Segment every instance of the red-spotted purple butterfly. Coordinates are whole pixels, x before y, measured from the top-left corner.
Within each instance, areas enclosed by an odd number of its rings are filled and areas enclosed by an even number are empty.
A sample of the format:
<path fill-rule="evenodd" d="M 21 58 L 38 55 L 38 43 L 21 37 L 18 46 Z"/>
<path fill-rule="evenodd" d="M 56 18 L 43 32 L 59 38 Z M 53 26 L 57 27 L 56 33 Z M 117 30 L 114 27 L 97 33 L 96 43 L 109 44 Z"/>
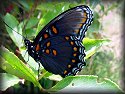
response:
<path fill-rule="evenodd" d="M 81 71 L 81 70 L 86 64 L 84 59 L 85 55 L 85 49 L 83 45 L 82 46 L 82 41 L 84 37 L 88 27 L 91 25 L 93 18 L 93 14 L 89 7 L 84 5 L 80 5 L 80 6 L 75 7 L 68 10 L 64 12 L 55 18 L 46 25 L 38 34 L 33 42 L 31 42 L 27 39 L 24 40 L 27 50 L 30 56 L 33 57 L 36 62 L 41 63 L 46 70 L 54 74 L 58 74 L 64 77 L 71 75 L 76 75 L 77 72 Z"/>
<path fill-rule="evenodd" d="M 82 44 L 82 41 L 85 36 L 85 32 L 86 32 L 88 28 L 91 24 L 93 20 L 93 14 L 89 7 L 84 5 L 80 5 L 80 6 L 75 7 L 68 10 L 64 12 L 55 18 L 46 25 L 39 33 L 36 37 L 33 42 L 32 42 L 26 38 L 24 38 L 24 42 L 25 44 L 29 55 L 39 64 L 41 63 L 46 70 L 54 74 L 58 74 L 64 77 L 71 75 L 76 75 L 77 72 L 81 71 L 81 70 L 86 64 L 84 59 L 85 55 L 85 48 Z"/>

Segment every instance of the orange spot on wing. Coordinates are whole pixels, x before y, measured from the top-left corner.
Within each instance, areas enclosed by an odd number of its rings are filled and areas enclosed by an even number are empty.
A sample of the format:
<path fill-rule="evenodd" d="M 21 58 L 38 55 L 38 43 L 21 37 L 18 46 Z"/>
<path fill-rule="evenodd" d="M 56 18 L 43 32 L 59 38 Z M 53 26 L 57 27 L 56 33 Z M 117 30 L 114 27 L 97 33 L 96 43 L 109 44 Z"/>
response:
<path fill-rule="evenodd" d="M 69 40 L 69 37 L 67 36 L 64 38 L 67 40 Z"/>
<path fill-rule="evenodd" d="M 53 55 L 57 56 L 55 55 L 57 55 L 57 51 L 56 50 L 52 50 Z"/>
<path fill-rule="evenodd" d="M 48 50 L 47 48 L 45 51 L 46 54 L 49 54 L 50 52 L 49 48 Z"/>
<path fill-rule="evenodd" d="M 72 58 L 72 62 L 75 63 L 77 61 L 73 59 Z"/>
<path fill-rule="evenodd" d="M 44 37 L 45 39 L 48 38 L 48 34 L 44 34 Z"/>
<path fill-rule="evenodd" d="M 87 13 L 85 12 L 84 11 L 83 15 L 86 19 L 87 16 Z"/>
<path fill-rule="evenodd" d="M 56 35 L 58 33 L 57 29 L 53 26 L 52 25 L 52 30 Z"/>
<path fill-rule="evenodd" d="M 40 47 L 38 43 L 36 46 L 36 51 L 40 50 Z"/>
<path fill-rule="evenodd" d="M 49 47 L 51 43 L 49 42 L 47 42 L 46 46 Z"/>
<path fill-rule="evenodd" d="M 72 45 L 74 45 L 74 42 L 72 41 L 69 43 Z"/>
<path fill-rule="evenodd" d="M 73 54 L 74 58 L 77 54 L 75 53 Z"/>
<path fill-rule="evenodd" d="M 64 73 L 65 74 L 68 72 L 65 70 Z"/>
<path fill-rule="evenodd" d="M 87 18 L 83 18 L 82 21 L 82 23 L 85 23 L 86 19 Z"/>
<path fill-rule="evenodd" d="M 79 24 L 79 28 L 80 27 L 84 24 Z"/>
<path fill-rule="evenodd" d="M 73 50 L 76 51 L 77 51 L 77 47 L 74 47 Z"/>
<path fill-rule="evenodd" d="M 71 65 L 69 63 L 68 68 L 71 68 Z"/>
<path fill-rule="evenodd" d="M 80 33 L 79 32 L 79 30 L 75 30 L 76 34 Z"/>

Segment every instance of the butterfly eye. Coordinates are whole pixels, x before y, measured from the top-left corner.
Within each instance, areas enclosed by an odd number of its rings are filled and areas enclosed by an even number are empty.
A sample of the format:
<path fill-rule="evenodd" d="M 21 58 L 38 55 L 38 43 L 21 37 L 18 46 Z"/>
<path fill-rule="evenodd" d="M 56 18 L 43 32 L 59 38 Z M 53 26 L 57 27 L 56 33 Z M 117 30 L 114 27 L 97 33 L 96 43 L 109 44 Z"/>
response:
<path fill-rule="evenodd" d="M 24 42 L 27 47 L 31 42 L 27 39 L 24 39 Z"/>

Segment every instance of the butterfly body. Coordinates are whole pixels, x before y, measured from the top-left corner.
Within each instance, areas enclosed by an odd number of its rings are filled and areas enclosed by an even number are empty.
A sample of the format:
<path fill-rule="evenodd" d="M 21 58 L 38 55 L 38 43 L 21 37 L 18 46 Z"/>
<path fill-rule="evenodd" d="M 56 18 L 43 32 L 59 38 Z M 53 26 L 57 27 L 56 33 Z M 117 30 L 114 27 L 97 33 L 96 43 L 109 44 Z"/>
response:
<path fill-rule="evenodd" d="M 81 5 L 74 8 L 70 9 L 65 12 L 61 14 L 55 18 L 40 31 L 33 42 L 31 42 L 27 39 L 24 40 L 26 47 L 30 56 L 33 57 L 36 62 L 40 62 L 46 70 L 54 74 L 58 74 L 62 76 L 63 77 L 65 77 L 69 75 L 76 75 L 77 72 L 81 71 L 82 67 L 86 65 L 84 60 L 85 54 L 85 49 L 83 45 L 82 46 L 82 41 L 85 35 L 85 32 L 90 25 L 93 19 L 93 15 L 91 10 L 90 10 L 88 6 Z"/>

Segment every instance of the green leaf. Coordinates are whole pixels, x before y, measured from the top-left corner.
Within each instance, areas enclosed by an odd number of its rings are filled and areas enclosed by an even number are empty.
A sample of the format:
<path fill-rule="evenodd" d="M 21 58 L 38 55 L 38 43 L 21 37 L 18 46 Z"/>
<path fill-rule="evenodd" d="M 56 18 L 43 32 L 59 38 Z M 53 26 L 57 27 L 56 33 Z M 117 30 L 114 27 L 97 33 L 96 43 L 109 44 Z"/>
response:
<path fill-rule="evenodd" d="M 61 81 L 63 79 L 60 75 L 56 75 L 54 74 L 48 77 L 50 80 L 57 81 Z"/>
<path fill-rule="evenodd" d="M 47 78 L 44 78 L 43 76 L 43 78 L 39 80 L 39 81 L 45 89 L 48 89 L 52 87 L 53 85 L 53 81 Z"/>
<path fill-rule="evenodd" d="M 48 12 L 44 14 L 42 18 L 40 20 L 38 24 L 37 31 L 38 32 L 48 23 L 54 18 L 58 15 L 63 12 L 69 8 L 69 3 L 66 3 L 65 5 L 62 3 L 58 3 L 60 4 L 55 5 L 53 10 L 54 11 L 48 10 Z"/>
<path fill-rule="evenodd" d="M 97 49 L 103 45 L 105 45 L 110 41 L 107 39 L 94 39 L 84 38 L 83 40 L 83 44 L 85 47 L 86 52 L 86 56 L 85 59 L 86 59 L 93 55 L 97 50 Z"/>
<path fill-rule="evenodd" d="M 23 36 L 28 37 L 26 38 L 31 39 L 35 38 L 36 34 L 36 28 L 32 29 L 27 29 L 23 32 Z"/>
<path fill-rule="evenodd" d="M 31 18 L 27 20 L 27 19 L 21 22 L 18 26 L 19 27 L 23 29 L 24 30 L 26 30 L 22 32 L 24 33 L 22 35 L 26 37 L 31 38 L 34 36 L 36 36 L 36 28 L 34 28 L 38 23 L 39 19 L 38 19 L 35 17 L 31 17 Z M 24 27 L 25 25 L 25 29 Z"/>
<path fill-rule="evenodd" d="M 74 93 L 79 91 L 80 92 L 122 92 L 118 85 L 110 80 L 109 79 L 105 79 L 101 82 L 98 82 L 98 76 L 88 75 L 80 76 L 80 75 L 78 76 L 71 76 L 67 77 L 59 82 L 53 87 L 50 89 L 49 88 L 49 92 L 56 92 L 54 91 L 59 92 L 74 92 Z"/>
<path fill-rule="evenodd" d="M 10 74 L 4 73 L 0 73 L 0 78 L 2 78 L 2 82 L 0 88 L 1 91 L 4 91 L 8 88 L 15 85 L 16 84 L 20 81 L 22 81 L 22 80 L 15 76 Z"/>
<path fill-rule="evenodd" d="M 41 10 L 43 12 L 49 11 L 53 11 L 54 8 L 53 5 L 55 2 L 50 2 L 46 3 L 42 2 L 44 3 L 39 4 L 36 9 L 39 10 Z"/>
<path fill-rule="evenodd" d="M 104 13 L 105 8 L 103 4 L 100 4 L 101 9 Z"/>
<path fill-rule="evenodd" d="M 94 19 L 96 19 L 96 20 L 100 18 L 99 13 L 95 11 L 94 10 L 94 14 L 92 15 L 94 15 Z"/>
<path fill-rule="evenodd" d="M 90 6 L 94 9 L 101 1 L 102 0 L 90 0 Z"/>
<path fill-rule="evenodd" d="M 31 56 L 29 56 L 28 52 L 26 52 L 26 50 L 23 50 L 21 49 L 21 55 L 22 55 L 22 57 L 24 57 L 24 59 L 32 69 L 34 72 L 37 72 L 36 74 L 36 76 L 38 75 L 38 71 L 37 70 L 38 70 L 38 67 L 39 67 L 38 64 Z M 41 66 L 42 66 L 42 65 Z M 43 68 L 43 67 L 42 68 Z"/>
<path fill-rule="evenodd" d="M 26 26 L 26 29 L 29 29 L 33 27 L 34 26 L 36 26 L 39 20 L 40 19 L 38 19 L 35 17 L 30 17 L 32 18 L 28 19 L 28 22 Z"/>
<path fill-rule="evenodd" d="M 30 11 L 30 6 L 28 1 L 24 0 L 18 0 L 18 1 L 24 8 L 24 9 L 28 11 L 29 9 Z M 31 0 L 30 3 L 33 3 Z"/>
<path fill-rule="evenodd" d="M 43 77 L 47 78 L 51 76 L 52 74 L 53 76 L 53 74 L 47 71 L 43 68 L 42 70 L 41 70 L 43 74 L 41 75 L 40 75 L 39 79 L 43 78 Z"/>
<path fill-rule="evenodd" d="M 33 83 L 40 88 L 41 88 L 41 86 L 37 80 L 36 76 L 31 69 L 28 68 L 22 61 L 18 59 L 18 57 L 8 50 L 2 46 L 0 48 L 0 53 L 1 51 L 0 56 L 2 60 L 2 63 L 0 67 L 8 73 L 9 73 L 16 76 L 20 78 L 24 78 L 23 79 L 31 81 Z"/>
<path fill-rule="evenodd" d="M 41 3 L 42 4 L 38 5 L 36 9 L 40 10 L 44 13 L 48 11 L 50 11 L 54 12 L 54 10 L 59 10 L 61 9 L 59 8 L 65 7 L 66 9 L 66 6 L 68 10 L 70 3 L 68 2 L 59 2 L 61 3 L 57 2 L 50 2 L 44 3 L 45 2 Z M 58 11 L 60 12 L 62 11 Z M 53 14 L 52 13 L 52 15 L 53 15 Z"/>
<path fill-rule="evenodd" d="M 4 16 L 4 21 L 11 27 L 13 28 L 17 26 L 19 23 L 17 19 L 12 15 L 8 13 Z"/>
<path fill-rule="evenodd" d="M 100 24 L 99 19 L 100 18 L 99 13 L 98 14 L 95 10 L 94 13 L 94 18 L 92 23 L 89 29 L 88 28 L 88 33 L 89 31 L 92 32 L 98 32 L 101 26 L 101 22 Z"/>
<path fill-rule="evenodd" d="M 119 5 L 116 1 L 115 3 L 114 3 L 110 6 L 108 6 L 108 8 L 105 12 L 106 16 L 107 14 L 107 13 L 115 8 Z"/>
<path fill-rule="evenodd" d="M 22 36 L 21 35 L 22 35 L 22 28 L 20 26 L 18 27 L 19 22 L 17 21 L 17 19 L 13 16 L 11 14 L 8 13 L 4 16 L 4 20 L 5 22 L 8 26 L 6 26 L 7 32 L 8 32 L 11 38 L 18 47 L 21 47 L 23 44 L 22 44 Z M 9 26 L 9 27 L 8 27 Z M 19 33 L 19 34 L 18 34 Z M 21 35 L 20 35 L 21 34 Z"/>

